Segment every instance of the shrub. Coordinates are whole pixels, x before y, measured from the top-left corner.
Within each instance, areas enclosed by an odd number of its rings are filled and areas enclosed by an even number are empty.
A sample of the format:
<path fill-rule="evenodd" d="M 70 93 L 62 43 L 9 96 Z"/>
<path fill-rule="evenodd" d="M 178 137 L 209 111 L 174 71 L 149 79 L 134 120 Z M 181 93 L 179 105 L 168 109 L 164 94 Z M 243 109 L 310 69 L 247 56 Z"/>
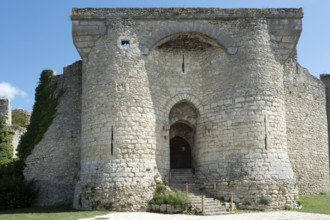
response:
<path fill-rule="evenodd" d="M 187 193 L 179 191 L 170 191 L 165 193 L 165 204 L 176 205 L 180 205 L 182 206 L 187 204 L 190 203 L 190 200 L 187 194 Z"/>
<path fill-rule="evenodd" d="M 259 200 L 259 204 L 266 205 L 266 206 L 271 204 L 272 202 L 272 198 L 268 195 L 262 195 Z"/>
<path fill-rule="evenodd" d="M 179 191 L 168 191 L 166 186 L 163 184 L 157 184 L 156 187 L 155 193 L 152 199 L 149 203 L 152 204 L 156 204 L 160 205 L 162 204 L 179 205 L 184 205 L 190 203 L 190 200 L 187 194 L 187 193 Z"/>
<path fill-rule="evenodd" d="M 37 195 L 37 191 L 35 189 L 33 180 L 29 182 L 23 179 L 25 178 L 21 175 L 21 171 L 18 166 L 16 161 L 7 164 L 0 167 L 0 180 L 1 178 L 0 185 L 0 210 L 9 209 L 25 208 L 31 206 Z"/>
<path fill-rule="evenodd" d="M 167 189 L 166 185 L 165 185 L 161 183 L 157 183 L 156 185 L 156 189 L 155 193 L 157 194 L 166 192 L 167 190 Z"/>
<path fill-rule="evenodd" d="M 292 205 L 288 204 L 287 203 L 284 207 L 284 210 L 292 210 L 293 209 Z"/>

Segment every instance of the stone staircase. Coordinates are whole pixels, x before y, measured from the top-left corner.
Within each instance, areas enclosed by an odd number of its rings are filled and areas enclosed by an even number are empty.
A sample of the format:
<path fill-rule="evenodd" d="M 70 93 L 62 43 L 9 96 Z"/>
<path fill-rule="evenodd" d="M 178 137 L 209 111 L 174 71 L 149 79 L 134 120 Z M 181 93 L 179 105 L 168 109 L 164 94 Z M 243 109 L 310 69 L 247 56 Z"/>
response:
<path fill-rule="evenodd" d="M 171 183 L 170 188 L 178 190 L 185 191 L 186 183 L 188 183 L 188 194 L 194 207 L 202 211 L 202 193 L 201 189 L 203 188 L 203 184 L 199 182 L 193 173 L 191 169 L 171 169 Z M 204 200 L 204 215 L 213 215 L 230 214 L 226 210 L 226 208 L 221 204 L 219 200 L 215 199 L 205 191 Z"/>

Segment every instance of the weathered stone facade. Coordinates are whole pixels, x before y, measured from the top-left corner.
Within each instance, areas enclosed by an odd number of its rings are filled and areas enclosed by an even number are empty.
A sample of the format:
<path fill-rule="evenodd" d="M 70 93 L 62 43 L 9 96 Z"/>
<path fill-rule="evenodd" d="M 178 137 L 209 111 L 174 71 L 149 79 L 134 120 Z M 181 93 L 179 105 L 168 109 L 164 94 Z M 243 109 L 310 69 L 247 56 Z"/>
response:
<path fill-rule="evenodd" d="M 328 130 L 327 126 L 326 99 L 325 86 L 320 80 L 312 76 L 308 71 L 302 67 L 293 59 L 289 59 L 285 64 L 284 86 L 285 90 L 287 132 L 288 148 L 288 153 L 296 179 L 300 194 L 313 194 L 321 192 L 328 192 L 330 187 L 329 180 L 329 157 L 328 153 L 329 148 L 328 143 Z"/>
<path fill-rule="evenodd" d="M 204 180 L 207 189 L 216 183 L 218 196 L 227 198 L 232 194 L 236 202 L 252 200 L 264 194 L 273 197 L 273 207 L 280 208 L 288 201 L 294 200 L 299 191 L 306 194 L 329 190 L 329 163 L 325 88 L 321 81 L 315 79 L 297 64 L 295 50 L 302 28 L 303 9 L 175 9 L 74 9 L 72 14 L 74 43 L 82 58 L 82 71 L 78 63 L 60 79 L 67 91 L 61 100 L 54 123 L 28 159 L 25 174 L 29 179 L 34 178 L 43 182 L 43 194 L 57 195 L 57 199 L 45 196 L 39 198 L 39 204 L 47 205 L 73 201 L 75 207 L 80 209 L 111 208 L 118 210 L 143 210 L 153 193 L 155 182 L 160 178 L 165 182 L 169 181 L 170 168 L 193 167 L 200 179 Z M 181 157 L 178 151 L 182 146 L 182 151 L 191 152 Z M 62 129 L 69 131 L 70 136 L 63 133 Z"/>
<path fill-rule="evenodd" d="M 12 123 L 11 110 L 10 100 L 4 97 L 0 97 L 0 116 L 2 116 L 6 117 L 6 124 L 9 126 L 11 126 Z"/>

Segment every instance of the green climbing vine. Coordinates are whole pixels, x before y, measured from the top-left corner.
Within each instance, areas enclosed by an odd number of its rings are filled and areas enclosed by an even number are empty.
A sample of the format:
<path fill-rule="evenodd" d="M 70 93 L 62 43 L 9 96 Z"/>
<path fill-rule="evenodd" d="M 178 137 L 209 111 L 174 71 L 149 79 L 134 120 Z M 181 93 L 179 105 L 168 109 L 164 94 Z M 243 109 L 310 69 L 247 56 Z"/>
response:
<path fill-rule="evenodd" d="M 7 209 L 23 208 L 31 206 L 35 200 L 38 194 L 38 188 L 34 185 L 34 181 L 25 181 L 23 174 L 23 170 L 25 165 L 25 161 L 32 151 L 36 144 L 38 144 L 51 124 L 55 116 L 59 99 L 63 92 L 57 89 L 57 85 L 54 79 L 54 75 L 52 70 L 43 70 L 39 79 L 39 83 L 35 91 L 35 100 L 29 126 L 28 124 L 26 133 L 22 136 L 17 149 L 18 151 L 18 159 L 12 159 L 13 150 L 11 144 L 12 140 L 11 140 L 13 133 L 10 128 L 6 127 L 4 123 L 5 119 L 0 119 L 0 161 L 0 210 Z M 28 123 L 23 112 L 14 112 L 14 127 L 22 127 Z"/>
<path fill-rule="evenodd" d="M 35 91 L 35 101 L 30 121 L 30 123 L 27 128 L 27 132 L 23 135 L 18 146 L 18 158 L 22 161 L 24 165 L 26 159 L 31 153 L 35 145 L 36 145 L 40 142 L 48 128 L 51 124 L 56 113 L 58 102 L 60 97 L 64 92 L 57 90 L 57 84 L 54 80 L 54 75 L 53 70 L 43 70 L 40 76 L 38 85 Z"/>
<path fill-rule="evenodd" d="M 12 160 L 13 156 L 13 151 L 12 140 L 14 132 L 10 129 L 10 127 L 6 125 L 6 118 L 5 116 L 1 116 L 0 119 L 0 166 L 3 165 L 7 164 Z"/>

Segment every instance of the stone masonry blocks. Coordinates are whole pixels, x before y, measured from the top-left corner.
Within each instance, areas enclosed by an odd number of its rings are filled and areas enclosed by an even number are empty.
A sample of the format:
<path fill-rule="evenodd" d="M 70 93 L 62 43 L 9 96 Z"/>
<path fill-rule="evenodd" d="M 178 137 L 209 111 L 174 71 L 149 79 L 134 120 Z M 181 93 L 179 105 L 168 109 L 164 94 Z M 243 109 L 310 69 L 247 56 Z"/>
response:
<path fill-rule="evenodd" d="M 81 127 L 76 127 L 80 142 L 75 142 L 74 146 L 79 146 L 79 153 L 80 170 L 71 171 L 79 178 L 62 183 L 68 185 L 74 207 L 80 209 L 101 209 L 110 208 L 121 211 L 145 210 L 158 182 L 168 183 L 172 167 L 173 145 L 170 139 L 179 137 L 187 140 L 190 150 L 191 167 L 210 192 L 216 183 L 218 198 L 233 195 L 236 202 L 252 201 L 265 194 L 273 198 L 272 208 L 283 208 L 286 203 L 294 201 L 299 191 L 303 194 L 317 193 L 329 190 L 329 169 L 328 132 L 325 107 L 325 88 L 319 80 L 311 77 L 295 60 L 295 50 L 302 28 L 303 9 L 195 9 L 173 8 L 169 9 L 74 9 L 72 14 L 74 43 L 82 58 L 81 94 L 77 95 L 81 102 L 81 112 L 75 112 L 80 118 Z M 25 175 L 32 177 L 33 172 L 28 168 Z M 50 191 L 58 186 L 45 188 L 45 193 Z M 62 120 L 64 116 L 59 114 L 54 120 Z M 41 197 L 39 203 L 46 202 L 48 198 Z M 69 145 L 64 141 L 59 149 Z M 34 150 L 32 158 L 37 156 L 38 150 Z M 72 186 L 73 181 L 75 185 L 74 194 Z M 30 168 L 34 166 L 31 158 Z M 38 147 L 39 151 L 46 151 Z"/>

